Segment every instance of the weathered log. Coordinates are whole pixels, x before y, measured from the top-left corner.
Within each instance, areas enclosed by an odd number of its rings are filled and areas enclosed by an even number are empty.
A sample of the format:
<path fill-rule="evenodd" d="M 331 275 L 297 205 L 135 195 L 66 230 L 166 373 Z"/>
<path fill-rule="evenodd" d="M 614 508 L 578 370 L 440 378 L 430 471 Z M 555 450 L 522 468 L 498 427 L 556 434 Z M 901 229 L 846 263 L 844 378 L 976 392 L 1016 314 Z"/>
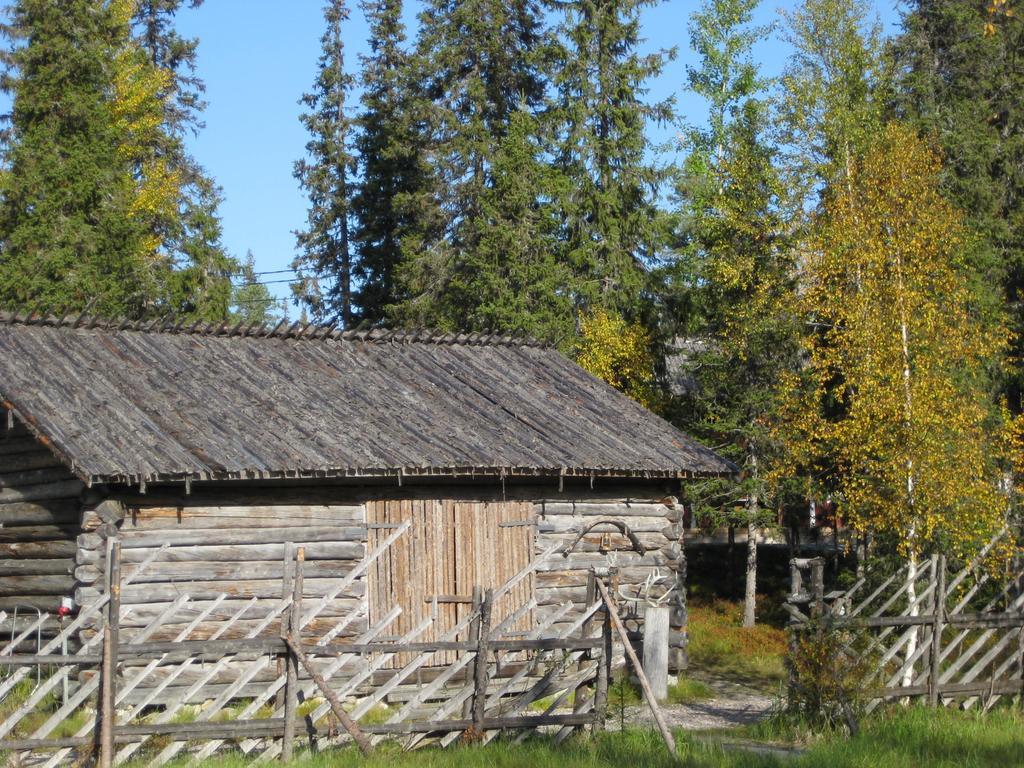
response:
<path fill-rule="evenodd" d="M 261 619 L 239 620 L 225 631 L 223 620 L 203 621 L 189 632 L 188 640 L 206 640 L 216 636 L 224 640 L 244 638 L 260 627 Z M 172 641 L 187 626 L 187 622 L 177 623 L 163 625 L 146 636 L 155 641 Z M 335 627 L 339 622 L 340 616 L 315 618 L 307 625 L 311 636 L 321 636 Z M 134 616 L 134 606 L 132 612 L 122 627 L 122 635 L 127 638 L 144 629 L 145 625 Z M 356 620 L 337 637 L 340 641 L 356 637 L 367 628 L 367 620 Z M 280 619 L 274 619 L 262 629 L 261 635 L 273 637 L 280 635 Z M 82 637 L 86 639 L 95 635 L 98 630 L 95 626 L 83 630 Z M 348 613 L 357 608 L 356 601 L 349 601 Z"/>
<path fill-rule="evenodd" d="M 62 499 L 36 502 L 18 502 L 0 505 L 0 527 L 5 528 L 20 526 L 47 525 L 74 525 L 78 523 L 79 515 L 79 504 L 73 500 Z"/>
<path fill-rule="evenodd" d="M 566 557 L 556 554 L 539 564 L 536 569 L 538 572 L 600 569 L 614 565 L 619 567 L 628 566 L 637 567 L 644 566 L 651 567 L 658 566 L 663 567 L 667 565 L 669 561 L 661 552 L 648 552 L 643 555 L 631 551 L 629 552 L 617 552 L 613 560 L 604 554 L 574 553 Z M 538 552 L 547 547 L 548 543 L 539 541 L 537 545 Z"/>
<path fill-rule="evenodd" d="M 95 530 L 106 524 L 118 525 L 124 518 L 127 511 L 124 505 L 117 501 L 109 499 L 104 499 L 82 513 L 82 528 L 87 531 Z"/>
<path fill-rule="evenodd" d="M 167 549 L 159 557 L 160 563 L 267 561 L 274 561 L 279 572 L 285 543 L 271 544 L 221 545 L 216 544 L 179 546 Z M 307 560 L 360 560 L 365 554 L 365 545 L 358 542 L 341 541 L 306 543 Z M 142 562 L 155 548 L 123 549 L 122 563 L 129 564 Z M 96 564 L 103 558 L 97 549 L 80 549 L 78 560 L 79 564 Z"/>
<path fill-rule="evenodd" d="M 312 677 L 316 685 L 330 704 L 332 712 L 355 742 L 365 756 L 372 756 L 373 749 L 370 741 L 366 737 L 355 722 L 350 718 L 332 689 L 310 662 L 301 648 L 290 634 L 286 639 L 288 646 L 297 657 L 300 663 Z M 286 758 L 283 754 L 282 759 L 288 762 L 291 756 L 289 751 Z M 294 721 L 286 718 L 286 726 Z M 287 736 L 288 729 L 284 732 Z"/>
<path fill-rule="evenodd" d="M 679 509 L 672 509 L 662 504 L 640 503 L 631 504 L 615 503 L 571 503 L 544 503 L 540 505 L 539 513 L 545 517 L 554 516 L 566 516 L 583 517 L 590 516 L 620 518 L 657 518 L 661 520 L 663 526 L 667 522 L 676 522 L 680 517 Z"/>
<path fill-rule="evenodd" d="M 293 504 L 351 505 L 373 500 L 437 499 L 442 492 L 445 499 L 474 501 L 527 501 L 541 503 L 569 502 L 602 504 L 612 502 L 625 504 L 656 503 L 671 494 L 668 483 L 663 496 L 654 493 L 650 482 L 638 483 L 617 479 L 610 490 L 601 489 L 599 480 L 596 487 L 590 488 L 588 479 L 574 482 L 564 481 L 564 491 L 558 491 L 558 481 L 523 485 L 509 483 L 503 484 L 495 480 L 476 485 L 454 486 L 449 483 L 433 484 L 375 487 L 362 485 L 328 484 L 297 489 L 294 485 L 267 486 L 241 493 L 238 488 L 216 487 L 193 488 L 192 495 L 186 495 L 179 486 L 172 488 L 150 488 L 146 494 L 128 493 L 119 494 L 118 498 L 130 506 L 165 506 L 169 507 L 240 505 Z"/>
<path fill-rule="evenodd" d="M 22 595 L 65 595 L 70 594 L 75 584 L 74 576 L 68 575 L 26 575 L 10 575 L 0 579 L 0 596 L 8 597 Z"/>
<path fill-rule="evenodd" d="M 577 588 L 586 587 L 588 575 L 586 571 L 575 570 L 571 571 L 559 572 L 546 572 L 535 574 L 535 587 L 539 589 L 562 588 Z"/>
<path fill-rule="evenodd" d="M 33 437 L 15 437 L 0 440 L 0 456 L 4 456 L 12 454 L 20 454 L 32 452 L 46 451 L 46 448 Z"/>
<path fill-rule="evenodd" d="M 6 488 L 0 491 L 0 503 L 21 502 L 65 498 L 76 498 L 85 485 L 78 479 L 70 479 L 56 482 L 12 488 Z"/>
<path fill-rule="evenodd" d="M 74 540 L 55 540 L 52 541 L 4 543 L 0 546 L 0 560 L 7 558 L 16 559 L 41 559 L 74 557 L 76 553 L 76 545 Z"/>
<path fill-rule="evenodd" d="M 253 673 L 251 668 L 253 659 L 265 654 L 247 652 L 230 658 L 213 670 L 196 665 L 188 666 L 183 669 L 175 665 L 163 663 L 148 672 L 143 687 L 153 687 L 168 678 L 178 685 L 190 685 L 199 680 L 204 680 L 212 684 L 231 683 L 238 679 L 241 673 L 246 673 L 247 678 L 254 683 L 263 682 L 267 683 L 277 681 L 279 673 L 275 665 L 267 665 Z M 148 664 L 153 655 L 134 657 L 130 646 L 123 645 L 127 653 L 121 657 L 121 676 L 131 678 Z M 350 665 L 342 666 L 341 670 L 343 676 L 353 670 L 365 670 L 365 659 L 356 657 L 351 660 Z M 334 662 L 334 657 L 313 657 L 312 662 L 318 669 L 328 669 Z M 263 639 L 273 641 L 277 636 L 268 633 Z M 300 671 L 300 679 L 309 680 L 309 676 Z M 174 654 L 171 658 L 182 658 L 186 653 Z M 222 657 L 226 654 L 218 652 Z"/>
<path fill-rule="evenodd" d="M 603 519 L 615 521 L 620 519 L 614 512 L 610 511 L 603 515 L 597 516 L 575 517 L 567 515 L 560 515 L 545 517 L 538 521 L 537 528 L 542 534 L 553 533 L 579 532 Z M 633 533 L 655 533 L 664 535 L 662 531 L 666 528 L 667 522 L 664 516 L 632 516 L 621 519 Z M 603 530 L 614 531 L 610 527 L 606 529 L 596 529 L 595 533 Z"/>
<path fill-rule="evenodd" d="M 272 561 L 178 562 L 163 562 L 157 561 L 147 566 L 140 576 L 135 579 L 135 583 L 186 582 L 232 580 L 236 581 L 281 578 L 281 563 Z M 307 565 L 307 572 L 311 578 L 341 578 L 351 571 L 355 564 L 355 560 L 316 560 Z M 125 575 L 133 575 L 137 567 L 126 564 L 123 569 Z M 82 566 L 87 569 L 99 570 L 94 566 Z M 89 574 L 93 571 L 82 571 Z"/>
<path fill-rule="evenodd" d="M 568 601 L 581 604 L 585 601 L 587 589 L 585 585 L 582 587 L 536 588 L 536 596 L 538 605 L 561 605 Z"/>
<path fill-rule="evenodd" d="M 272 598 L 281 596 L 281 579 L 271 579 L 226 581 L 183 581 L 175 583 L 131 584 L 122 589 L 122 605 L 133 605 L 161 601 L 169 602 L 185 594 L 196 600 L 214 599 L 221 594 L 243 597 Z M 341 579 L 311 578 L 306 581 L 306 597 L 320 597 L 331 593 Z M 91 587 L 81 587 L 75 591 L 77 601 L 82 604 L 99 596 L 102 590 Z M 365 593 L 365 581 L 355 581 L 338 598 L 362 597 Z"/>
<path fill-rule="evenodd" d="M 573 552 L 604 552 L 627 551 L 633 550 L 633 544 L 628 537 L 612 529 L 603 527 L 585 535 L 582 540 L 575 544 Z M 634 534 L 646 550 L 658 550 L 666 546 L 667 540 L 662 533 L 643 532 Z M 541 534 L 549 545 L 555 542 L 563 542 L 567 545 L 573 544 L 578 538 L 578 534 L 571 532 L 557 533 L 545 532 Z"/>
<path fill-rule="evenodd" d="M 617 632 L 622 642 L 625 651 L 630 660 L 658 727 L 665 741 L 674 762 L 680 762 L 674 738 L 665 720 L 645 674 L 633 648 L 625 626 L 618 613 L 615 602 L 611 598 L 607 586 L 598 578 L 597 585 L 606 606 L 613 627 Z"/>
<path fill-rule="evenodd" d="M 0 625 L 0 645 L 33 626 L 31 634 L 23 643 L 31 643 L 31 649 L 35 649 L 37 640 L 36 629 L 45 638 L 54 636 L 69 620 L 62 622 L 58 617 L 54 616 L 45 620 L 42 625 L 37 625 L 38 617 L 35 611 L 25 611 L 23 607 L 15 620 L 12 612 Z M 49 601 L 43 609 L 45 611 L 52 611 L 56 608 L 53 598 L 42 598 Z M 39 596 L 33 596 L 33 600 L 40 600 Z"/>
<path fill-rule="evenodd" d="M 0 488 L 19 488 L 77 479 L 64 467 L 15 471 L 6 471 L 10 469 L 0 462 Z"/>
<path fill-rule="evenodd" d="M 212 506 L 134 507 L 129 509 L 125 522 L 125 530 L 149 530 L 186 527 L 194 529 L 246 527 L 279 527 L 285 523 L 304 526 L 333 526 L 362 524 L 366 518 L 363 505 L 298 505 L 278 506 L 259 504 L 251 506 Z"/>
<path fill-rule="evenodd" d="M 143 531 L 132 531 L 123 529 L 123 549 L 153 548 L 166 544 L 171 546 L 194 545 L 209 545 L 211 541 L 224 545 L 285 543 L 292 542 L 305 544 L 326 541 L 358 541 L 365 536 L 365 528 L 331 527 L 280 527 L 276 528 L 220 528 L 214 533 L 208 530 L 190 530 L 186 529 Z M 90 538 L 97 534 L 83 534 L 79 539 L 82 547 L 96 549 L 99 540 Z"/>
<path fill-rule="evenodd" d="M 568 587 L 577 588 L 586 587 L 588 579 L 588 571 L 578 569 L 562 571 L 546 571 L 535 574 L 535 585 L 538 589 L 543 588 L 551 588 Z M 643 584 L 653 571 L 652 567 L 621 567 L 617 572 L 620 584 Z"/>
<path fill-rule="evenodd" d="M 77 525 L 56 526 L 46 525 L 39 526 L 21 526 L 9 528 L 0 528 L 0 544 L 9 544 L 23 542 L 62 541 L 74 541 L 80 530 Z"/>
<path fill-rule="evenodd" d="M 62 558 L 58 559 L 26 559 L 22 560 L 6 559 L 0 560 L 0 577 L 26 575 L 71 575 L 75 567 L 73 558 Z"/>
<path fill-rule="evenodd" d="M 5 455 L 0 458 L 0 470 L 7 472 L 55 468 L 64 466 L 50 451 L 41 450 L 27 453 Z"/>
<path fill-rule="evenodd" d="M 54 613 L 58 609 L 61 595 L 11 595 L 7 596 L 0 596 L 0 611 L 5 611 L 13 615 L 14 610 L 18 609 L 20 613 L 24 613 L 26 609 L 37 610 Z"/>
<path fill-rule="evenodd" d="M 245 598 L 230 598 L 224 600 L 205 617 L 210 622 L 219 623 L 235 616 L 243 606 L 247 609 L 238 622 L 251 621 L 259 621 L 280 607 L 280 599 L 268 598 L 252 600 Z M 363 598 L 340 598 L 327 602 L 313 621 L 324 620 L 323 626 L 329 628 L 338 623 L 337 619 L 348 615 L 365 604 Z M 155 618 L 159 617 L 169 606 L 170 602 L 155 602 L 133 605 L 131 611 L 124 617 L 123 626 L 141 627 L 147 625 Z M 170 626 L 176 624 L 184 625 L 200 616 L 202 612 L 208 609 L 213 601 L 195 600 L 178 609 L 173 616 L 167 619 L 165 625 Z M 313 629 L 308 629 L 309 637 L 315 637 L 317 632 Z M 355 619 L 352 626 L 359 626 L 360 619 Z"/>

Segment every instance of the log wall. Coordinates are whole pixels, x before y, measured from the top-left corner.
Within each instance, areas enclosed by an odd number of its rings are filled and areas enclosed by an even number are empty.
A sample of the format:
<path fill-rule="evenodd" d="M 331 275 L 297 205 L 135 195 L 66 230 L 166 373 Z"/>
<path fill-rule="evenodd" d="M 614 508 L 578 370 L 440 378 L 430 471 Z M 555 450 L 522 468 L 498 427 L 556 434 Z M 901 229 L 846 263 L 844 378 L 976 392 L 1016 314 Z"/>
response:
<path fill-rule="evenodd" d="M 106 538 L 115 534 L 121 542 L 121 578 L 133 580 L 121 589 L 121 638 L 126 643 L 145 632 L 148 641 L 176 640 L 186 628 L 188 640 L 280 636 L 280 618 L 263 625 L 264 619 L 279 607 L 283 589 L 283 563 L 288 542 L 305 547 L 304 594 L 309 599 L 328 594 L 366 554 L 383 532 L 367 514 L 367 507 L 383 497 L 401 501 L 410 497 L 492 501 L 518 496 L 530 498 L 520 517 L 533 527 L 533 557 L 540 560 L 532 580 L 538 607 L 531 613 L 534 625 L 547 621 L 568 601 L 573 607 L 544 632 L 564 632 L 583 612 L 588 600 L 587 575 L 597 566 L 614 587 L 633 594 L 656 569 L 671 582 L 677 562 L 678 517 L 673 499 L 648 490 L 644 497 L 614 491 L 553 493 L 550 488 L 471 489 L 456 487 L 391 489 L 313 486 L 298 488 L 206 488 L 187 495 L 154 491 L 144 496 L 114 492 L 103 502 L 87 504 L 75 545 L 75 599 L 84 605 L 102 595 Z M 309 642 L 333 631 L 339 619 L 357 610 L 361 614 L 334 637 L 337 643 L 366 633 L 373 623 L 367 573 L 331 600 L 302 633 Z M 175 697 L 206 671 L 175 672 L 174 682 L 161 696 Z M 630 631 L 640 631 L 642 611 L 624 601 L 620 607 Z M 610 520 L 627 525 L 632 539 L 611 526 L 601 526 L 579 539 L 580 531 L 597 522 Z M 280 672 L 272 665 L 251 680 L 252 691 Z M 154 629 L 152 624 L 185 595 L 189 601 Z M 216 684 L 229 685 L 234 669 L 230 663 L 216 674 Z M 561 549 L 575 543 L 571 554 L 542 556 L 556 545 Z M 99 629 L 98 621 L 84 630 L 84 637 L 92 637 Z M 147 696 L 148 685 L 139 688 L 138 696 Z M 140 563 L 153 560 L 137 575 Z"/>
<path fill-rule="evenodd" d="M 541 620 L 569 600 L 574 604 L 575 612 L 582 610 L 586 602 L 588 574 L 594 569 L 606 575 L 620 603 L 620 612 L 628 629 L 639 633 L 642 625 L 643 608 L 639 603 L 627 601 L 622 597 L 637 595 L 651 575 L 661 577 L 659 585 L 651 591 L 659 597 L 667 587 L 676 585 L 677 572 L 682 565 L 681 534 L 681 509 L 673 496 L 648 495 L 625 498 L 610 494 L 574 500 L 543 500 L 535 503 L 537 531 L 535 552 L 539 555 L 557 544 L 563 550 L 573 545 L 572 553 L 551 555 L 537 570 L 537 596 Z M 625 525 L 633 537 L 626 535 L 615 526 L 601 521 L 614 521 Z M 686 619 L 675 610 L 673 624 L 678 627 Z M 674 631 L 671 643 L 679 647 L 684 640 Z M 670 600 L 671 606 L 685 606 L 685 602 Z"/>
<path fill-rule="evenodd" d="M 190 603 L 148 636 L 152 640 L 172 640 L 193 620 L 209 610 L 203 620 L 189 631 L 189 639 L 247 637 L 278 605 L 282 595 L 285 550 L 288 542 L 305 547 L 306 567 L 304 594 L 308 597 L 326 596 L 365 554 L 367 533 L 364 505 L 347 500 L 334 503 L 304 503 L 304 494 L 293 492 L 264 504 L 228 505 L 221 499 L 188 498 L 172 505 L 158 499 L 156 505 L 120 504 L 119 536 L 122 547 L 122 577 L 133 579 L 120 593 L 123 609 L 122 635 L 129 639 L 185 594 Z M 77 554 L 77 600 L 82 604 L 102 594 L 106 535 L 110 533 L 101 515 L 86 514 Z M 328 602 L 320 616 L 305 629 L 314 638 L 327 631 L 336 619 L 366 604 L 365 576 Z M 366 618 L 352 622 L 339 638 L 351 637 L 367 630 Z M 274 619 L 260 635 L 280 636 L 280 619 Z M 244 609 L 241 618 L 224 631 L 224 623 Z M 135 570 L 155 554 L 156 558 L 136 577 Z M 228 596 L 214 605 L 222 593 Z M 157 554 L 162 545 L 172 545 Z"/>
<path fill-rule="evenodd" d="M 35 439 L 22 424 L 8 421 L 6 411 L 0 410 L 4 423 L 0 428 L 0 609 L 10 617 L 3 627 L 9 631 L 13 625 L 12 618 L 17 610 L 19 628 L 28 619 L 35 620 L 37 610 L 55 614 L 62 597 L 71 596 L 74 591 L 76 539 L 80 532 L 81 496 L 84 486 L 49 450 Z M 54 619 L 44 627 L 48 631 L 58 625 Z"/>

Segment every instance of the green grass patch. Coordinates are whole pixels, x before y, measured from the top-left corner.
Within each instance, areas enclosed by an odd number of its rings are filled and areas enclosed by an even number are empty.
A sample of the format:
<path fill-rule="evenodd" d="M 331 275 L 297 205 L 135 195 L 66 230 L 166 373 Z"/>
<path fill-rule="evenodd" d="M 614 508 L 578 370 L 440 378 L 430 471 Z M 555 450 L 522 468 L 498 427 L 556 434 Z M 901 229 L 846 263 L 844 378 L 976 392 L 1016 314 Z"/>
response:
<path fill-rule="evenodd" d="M 905 768 L 918 765 L 930 768 L 995 768 L 1024 765 L 1024 718 L 1019 711 L 1007 708 L 984 715 L 941 709 L 895 707 L 865 722 L 861 734 L 852 740 L 838 734 L 826 734 L 801 753 L 787 756 L 757 754 L 717 745 L 681 732 L 676 732 L 682 764 L 690 768 Z M 353 748 L 301 755 L 293 764 L 297 768 L 332 768 L 341 764 L 353 768 L 620 768 L 624 766 L 660 768 L 674 765 L 656 731 L 629 729 L 573 739 L 557 746 L 547 737 L 536 737 L 519 746 L 498 740 L 486 747 L 461 746 L 445 750 L 428 748 L 404 754 L 397 744 L 383 744 L 372 758 L 366 760 Z M 229 755 L 202 762 L 203 768 L 250 768 L 254 761 L 243 756 Z M 186 766 L 184 758 L 171 765 Z"/>
<path fill-rule="evenodd" d="M 785 676 L 783 661 L 787 644 L 785 632 L 779 628 L 765 624 L 759 624 L 751 629 L 742 627 L 742 603 L 716 600 L 705 603 L 693 603 L 689 609 L 689 654 L 691 665 L 762 687 L 773 689 Z"/>
<path fill-rule="evenodd" d="M 372 708 L 361 717 L 358 722 L 364 725 L 371 725 L 384 724 L 395 714 L 392 709 L 384 705 L 377 705 Z"/>
<path fill-rule="evenodd" d="M 712 698 L 716 695 L 711 687 L 700 681 L 684 677 L 680 677 L 677 683 L 669 686 L 666 703 L 671 704 L 684 704 Z"/>
<path fill-rule="evenodd" d="M 528 705 L 528 708 L 531 712 L 540 713 L 546 712 L 549 707 L 555 703 L 562 694 L 562 692 L 556 692 L 555 694 L 535 700 Z M 559 707 L 563 709 L 572 709 L 575 701 L 575 693 L 574 692 L 566 696 L 564 700 L 560 703 Z"/>

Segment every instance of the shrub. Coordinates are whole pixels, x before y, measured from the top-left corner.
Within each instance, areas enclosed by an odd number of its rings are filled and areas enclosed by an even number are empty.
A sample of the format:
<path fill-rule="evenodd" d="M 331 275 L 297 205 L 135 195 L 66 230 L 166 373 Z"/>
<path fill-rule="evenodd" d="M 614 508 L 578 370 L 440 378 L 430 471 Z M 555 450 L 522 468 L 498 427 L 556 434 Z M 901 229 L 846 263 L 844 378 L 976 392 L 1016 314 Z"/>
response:
<path fill-rule="evenodd" d="M 798 633 L 786 660 L 790 675 L 787 707 L 790 714 L 827 728 L 845 725 L 853 735 L 858 731 L 858 724 L 868 699 L 867 694 L 875 674 L 876 660 L 868 650 L 869 637 L 864 631 L 848 627 L 837 627 L 827 618 L 815 620 L 793 631 Z"/>

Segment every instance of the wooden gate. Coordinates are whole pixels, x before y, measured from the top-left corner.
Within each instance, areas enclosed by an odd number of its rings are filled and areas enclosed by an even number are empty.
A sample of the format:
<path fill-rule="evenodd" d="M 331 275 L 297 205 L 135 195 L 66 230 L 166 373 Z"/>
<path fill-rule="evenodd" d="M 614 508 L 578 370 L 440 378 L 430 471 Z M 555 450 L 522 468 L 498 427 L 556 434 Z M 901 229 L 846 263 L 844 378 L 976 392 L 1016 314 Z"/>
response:
<path fill-rule="evenodd" d="M 403 610 L 395 626 L 399 632 L 407 632 L 429 617 L 434 620 L 423 641 L 434 641 L 464 621 L 473 609 L 473 589 L 497 587 L 533 563 L 533 505 L 528 502 L 475 502 L 427 500 L 373 501 L 366 505 L 371 548 L 394 527 L 409 522 L 409 532 L 391 547 L 387 556 L 377 561 L 368 576 L 369 609 L 371 623 L 397 605 Z M 532 573 L 503 595 L 493 608 L 495 620 L 501 622 L 534 597 L 534 581 Z M 528 611 L 508 629 L 523 632 L 533 628 L 533 611 Z M 452 663 L 455 653 L 440 653 L 432 663 L 446 665 Z M 391 665 L 404 662 L 397 657 Z"/>
<path fill-rule="evenodd" d="M 375 567 L 412 528 L 409 522 L 386 528 L 382 540 L 346 566 L 327 592 L 303 576 L 306 553 L 325 542 L 287 543 L 278 595 L 264 612 L 257 597 L 242 601 L 211 635 L 200 627 L 233 597 L 225 592 L 208 601 L 183 592 L 140 630 L 133 629 L 137 604 L 122 604 L 120 596 L 188 554 L 187 546 L 165 543 L 138 559 L 128 541 L 106 540 L 101 594 L 75 617 L 59 636 L 40 647 L 22 647 L 35 627 L 30 625 L 0 649 L 0 701 L 7 713 L 0 721 L 0 755 L 10 751 L 12 762 L 55 768 L 99 756 L 101 765 L 141 764 L 158 768 L 184 753 L 199 762 L 223 747 L 263 760 L 291 753 L 300 740 L 316 750 L 348 739 L 331 720 L 333 702 L 315 700 L 328 689 L 336 701 L 355 700 L 349 716 L 371 740 L 403 738 L 407 749 L 426 743 L 450 744 L 464 738 L 486 742 L 509 730 L 556 729 L 559 740 L 582 726 L 602 727 L 614 654 L 612 643 L 613 602 L 596 595 L 581 613 L 570 601 L 525 633 L 511 629 L 537 607 L 532 597 L 501 620 L 495 608 L 529 580 L 536 566 L 559 551 L 557 544 L 491 590 L 452 627 L 442 630 L 429 615 L 407 631 L 396 626 L 403 609 L 395 604 L 367 625 L 365 602 L 319 627 L 316 623 L 336 599 Z M 450 666 L 421 670 L 446 652 L 456 654 Z M 387 722 L 370 716 L 386 702 Z M 65 700 L 56 695 L 65 681 L 71 682 Z M 259 609 L 264 615 L 250 626 L 249 612 Z M 169 640 L 153 639 L 170 627 L 175 628 Z M 492 536 L 498 548 L 505 533 Z M 69 650 L 57 654 L 65 639 Z"/>
<path fill-rule="evenodd" d="M 907 563 L 889 573 L 868 572 L 846 591 L 824 592 L 824 559 L 793 559 L 791 592 L 785 606 L 790 616 L 790 632 L 838 630 L 856 631 L 864 636 L 861 646 L 843 645 L 840 653 L 852 660 L 867 660 L 874 668 L 868 706 L 869 711 L 886 699 L 925 698 L 931 703 L 988 709 L 1003 696 L 1024 693 L 1024 557 L 1020 553 L 1020 533 L 1006 529 L 999 533 L 967 564 L 950 563 L 941 553 L 919 563 Z M 1019 553 L 998 572 L 986 559 L 995 547 L 1010 545 Z M 811 584 L 805 586 L 804 571 L 809 573 Z"/>

